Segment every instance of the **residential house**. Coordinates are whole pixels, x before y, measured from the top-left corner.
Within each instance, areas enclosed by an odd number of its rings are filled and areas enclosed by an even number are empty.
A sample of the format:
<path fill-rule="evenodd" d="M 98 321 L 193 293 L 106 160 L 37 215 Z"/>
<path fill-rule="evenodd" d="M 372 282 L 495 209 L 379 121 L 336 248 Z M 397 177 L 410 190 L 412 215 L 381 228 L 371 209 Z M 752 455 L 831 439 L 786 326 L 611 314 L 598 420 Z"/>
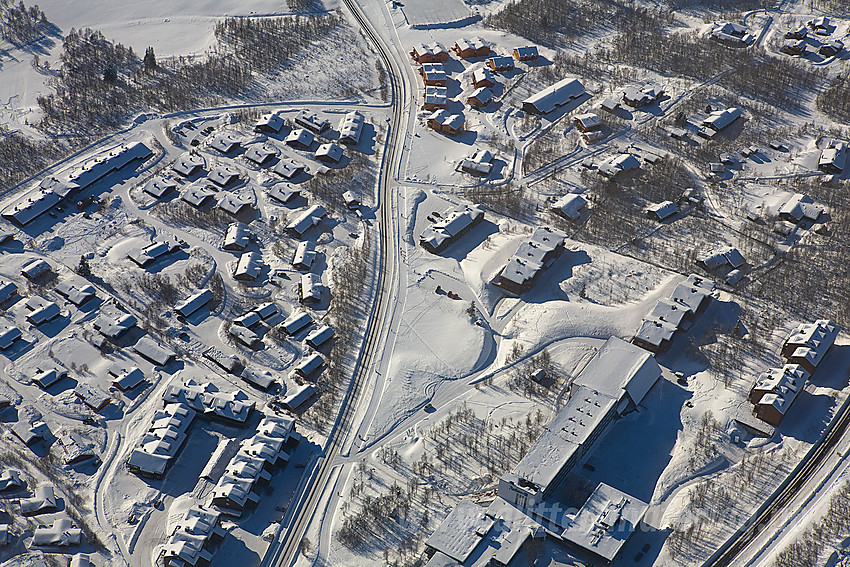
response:
<path fill-rule="evenodd" d="M 484 220 L 484 209 L 479 205 L 461 205 L 446 213 L 441 219 L 425 229 L 420 237 L 420 244 L 427 250 L 436 254 L 445 250 L 448 246 L 475 226 Z"/>

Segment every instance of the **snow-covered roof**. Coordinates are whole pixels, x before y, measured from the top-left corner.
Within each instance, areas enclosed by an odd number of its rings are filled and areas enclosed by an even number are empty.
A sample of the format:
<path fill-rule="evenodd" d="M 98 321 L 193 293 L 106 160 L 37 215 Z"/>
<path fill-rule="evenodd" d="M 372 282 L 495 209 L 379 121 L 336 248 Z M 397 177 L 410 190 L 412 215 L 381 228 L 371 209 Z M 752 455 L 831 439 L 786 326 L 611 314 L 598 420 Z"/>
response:
<path fill-rule="evenodd" d="M 677 213 L 679 209 L 676 204 L 670 201 L 665 201 L 648 206 L 646 211 L 655 215 L 658 220 L 662 221 Z"/>
<path fill-rule="evenodd" d="M 98 315 L 93 322 L 94 328 L 107 338 L 116 338 L 133 327 L 137 324 L 137 320 L 135 316 L 124 312 L 111 305 L 102 306 Z"/>
<path fill-rule="evenodd" d="M 594 436 L 597 430 L 616 408 L 618 399 L 594 387 L 596 384 L 588 386 L 581 384 L 547 427 L 543 434 L 514 468 L 512 472 L 521 482 L 526 481 L 533 482 L 539 492 L 545 492 L 554 488 L 562 477 L 565 468 Z M 618 376 L 614 375 L 613 380 L 618 380 Z M 612 391 L 609 386 L 605 391 Z"/>
<path fill-rule="evenodd" d="M 185 202 L 197 208 L 202 206 L 217 193 L 216 189 L 210 185 L 201 183 L 188 186 L 180 197 Z"/>
<path fill-rule="evenodd" d="M 300 302 L 321 301 L 322 285 L 320 277 L 317 274 L 311 273 L 302 274 L 300 280 Z"/>
<path fill-rule="evenodd" d="M 38 514 L 43 512 L 56 510 L 57 506 L 57 501 L 54 486 L 50 483 L 44 482 L 37 485 L 35 489 L 32 497 L 20 499 L 20 504 L 21 512 L 26 515 Z"/>
<path fill-rule="evenodd" d="M 634 497 L 608 485 L 600 483 L 562 534 L 563 538 L 609 561 L 614 559 L 641 522 L 648 508 L 648 504 Z"/>
<path fill-rule="evenodd" d="M 168 350 L 157 343 L 149 337 L 141 337 L 134 347 L 134 350 L 143 357 L 151 361 L 160 366 L 164 366 L 174 359 L 176 355 L 173 351 Z"/>
<path fill-rule="evenodd" d="M 663 343 L 671 341 L 677 329 L 676 325 L 657 319 L 650 318 L 642 321 L 641 325 L 635 335 L 635 339 L 644 343 L 658 347 Z"/>
<path fill-rule="evenodd" d="M 464 563 L 471 555 L 482 539 L 492 528 L 495 522 L 493 518 L 487 516 L 483 507 L 467 500 L 462 500 L 455 507 L 437 529 L 425 542 L 428 547 L 440 552 L 460 563 Z"/>
<path fill-rule="evenodd" d="M 488 62 L 491 68 L 497 71 L 513 69 L 514 67 L 514 61 L 512 57 L 506 56 L 497 56 L 489 59 Z"/>
<path fill-rule="evenodd" d="M 285 140 L 286 144 L 302 148 L 309 148 L 313 143 L 315 139 L 313 133 L 303 128 L 293 129 L 287 136 Z"/>
<path fill-rule="evenodd" d="M 664 92 L 650 85 L 636 86 L 632 85 L 625 88 L 623 94 L 624 101 L 631 106 L 643 106 L 652 103 Z"/>
<path fill-rule="evenodd" d="M 622 398 L 623 393 L 627 394 L 635 405 L 639 404 L 661 375 L 661 370 L 651 353 L 615 337 L 610 337 L 575 380 L 576 383 L 600 391 L 618 400 Z"/>
<path fill-rule="evenodd" d="M 790 353 L 789 360 L 799 359 L 804 360 L 813 368 L 817 366 L 833 344 L 840 330 L 836 324 L 829 320 L 822 319 L 810 324 L 802 324 L 795 328 L 783 345 L 783 353 Z"/>
<path fill-rule="evenodd" d="M 742 109 L 735 107 L 731 107 L 724 110 L 713 111 L 707 118 L 703 120 L 703 125 L 716 131 L 722 130 L 733 122 L 742 115 Z"/>
<path fill-rule="evenodd" d="M 210 143 L 211 147 L 225 154 L 237 148 L 241 145 L 241 139 L 233 132 L 227 131 L 218 133 L 212 140 Z"/>
<path fill-rule="evenodd" d="M 320 117 L 315 113 L 309 113 L 306 111 L 302 111 L 295 119 L 294 121 L 296 125 L 307 129 L 316 134 L 319 134 L 331 126 L 328 120 Z"/>
<path fill-rule="evenodd" d="M 506 281 L 518 288 L 524 286 L 538 274 L 548 263 L 553 254 L 563 247 L 566 237 L 566 233 L 549 227 L 537 227 L 528 240 L 522 242 L 515 253 L 508 261 L 499 274 L 497 280 L 499 284 L 504 285 Z"/>
<path fill-rule="evenodd" d="M 251 251 L 242 254 L 240 257 L 234 272 L 234 278 L 241 279 L 253 280 L 257 278 L 263 269 L 262 257 L 259 252 Z"/>
<path fill-rule="evenodd" d="M 461 129 L 465 123 L 465 119 L 463 114 L 455 113 L 450 113 L 445 109 L 439 109 L 427 117 L 427 121 L 435 123 L 443 128 L 447 128 L 453 131 L 457 131 Z"/>
<path fill-rule="evenodd" d="M 417 60 L 432 57 L 443 55 L 443 54 L 448 55 L 448 50 L 440 43 L 436 41 L 428 44 L 419 44 L 413 47 L 411 53 L 414 54 Z"/>
<path fill-rule="evenodd" d="M 443 86 L 427 86 L 425 93 L 425 106 L 445 106 L 447 102 L 447 87 Z"/>
<path fill-rule="evenodd" d="M 577 79 L 565 78 L 551 86 L 528 98 L 521 103 L 524 110 L 537 113 L 544 114 L 551 112 L 557 107 L 564 105 L 575 99 L 580 97 L 585 94 L 585 88 L 581 82 Z"/>
<path fill-rule="evenodd" d="M 424 63 L 421 69 L 421 73 L 426 84 L 433 83 L 441 83 L 445 84 L 447 77 L 444 67 L 442 63 Z"/>
<path fill-rule="evenodd" d="M 525 60 L 534 59 L 538 57 L 538 51 L 537 47 L 532 45 L 533 46 L 524 46 L 515 48 L 513 53 L 515 57 L 521 60 Z"/>
<path fill-rule="evenodd" d="M 21 330 L 15 326 L 4 326 L 0 328 L 0 349 L 4 350 L 10 347 L 14 342 L 16 340 L 22 336 Z"/>
<path fill-rule="evenodd" d="M 112 381 L 112 384 L 121 390 L 128 390 L 134 388 L 142 382 L 145 378 L 143 371 L 137 367 L 131 367 L 133 368 L 117 370 Z"/>
<path fill-rule="evenodd" d="M 588 202 L 586 198 L 579 194 L 569 193 L 558 199 L 552 206 L 553 210 L 569 219 L 574 220 L 578 219 L 582 210 L 586 206 Z"/>
<path fill-rule="evenodd" d="M 175 311 L 185 317 L 189 316 L 204 306 L 213 299 L 213 294 L 211 290 L 207 289 L 203 289 L 196 292 L 183 301 L 179 303 L 175 306 Z"/>
<path fill-rule="evenodd" d="M 472 80 L 473 85 L 477 87 L 493 85 L 495 84 L 495 77 L 489 68 L 481 67 L 473 71 Z"/>
<path fill-rule="evenodd" d="M 420 237 L 420 244 L 432 251 L 440 251 L 446 247 L 472 227 L 484 219 L 484 209 L 479 205 L 461 205 L 444 214 L 443 218 L 425 229 Z"/>
<path fill-rule="evenodd" d="M 246 225 L 240 222 L 234 222 L 229 225 L 224 238 L 222 247 L 227 250 L 243 250 L 249 245 L 251 236 L 250 231 Z"/>
<path fill-rule="evenodd" d="M 295 410 L 310 398 L 317 390 L 317 385 L 306 383 L 288 392 L 285 398 L 283 398 L 282 403 L 291 410 Z"/>
<path fill-rule="evenodd" d="M 251 348 L 261 343 L 261 339 L 258 334 L 245 326 L 237 325 L 230 326 L 228 333 L 231 335 L 243 344 Z"/>
<path fill-rule="evenodd" d="M 273 198 L 282 203 L 286 203 L 295 197 L 300 195 L 300 190 L 295 188 L 290 185 L 283 183 L 279 183 L 268 189 L 268 195 Z"/>
<path fill-rule="evenodd" d="M 812 221 L 813 222 L 817 220 L 825 209 L 820 205 L 814 202 L 812 198 L 807 195 L 796 193 L 779 209 L 780 216 L 787 216 L 792 218 L 797 222 L 804 220 Z"/>
<path fill-rule="evenodd" d="M 284 120 L 280 111 L 274 111 L 274 112 L 263 115 L 256 121 L 254 127 L 255 131 L 268 131 L 279 132 L 284 124 Z"/>
<path fill-rule="evenodd" d="M 356 145 L 360 139 L 364 124 L 364 117 L 359 111 L 355 110 L 346 114 L 339 124 L 339 139 L 340 143 Z"/>
<path fill-rule="evenodd" d="M 74 390 L 74 394 L 88 406 L 95 411 L 99 411 L 109 404 L 111 400 L 110 396 L 98 388 L 90 384 L 83 382 L 78 382 Z"/>
<path fill-rule="evenodd" d="M 334 163 L 339 163 L 343 156 L 344 150 L 339 144 L 331 142 L 331 143 L 320 144 L 315 154 L 316 158 L 322 161 Z"/>
<path fill-rule="evenodd" d="M 313 320 L 309 313 L 302 311 L 296 311 L 291 314 L 282 324 L 283 329 L 287 334 L 291 335 L 296 333 L 310 324 Z"/>
<path fill-rule="evenodd" d="M 312 353 L 312 354 L 303 358 L 295 367 L 295 372 L 302 376 L 307 377 L 311 376 L 315 372 L 324 364 L 324 359 L 319 353 Z"/>
<path fill-rule="evenodd" d="M 16 198 L 3 208 L 2 215 L 23 226 L 62 201 L 74 190 L 85 188 L 112 172 L 120 169 L 137 159 L 146 159 L 154 153 L 141 142 L 132 142 L 117 146 L 85 159 L 67 168 L 54 177 L 50 177 L 40 182 L 22 197 Z"/>
<path fill-rule="evenodd" d="M 471 52 L 480 53 L 485 51 L 489 52 L 489 45 L 480 37 L 476 37 L 470 38 L 459 38 L 455 43 L 453 50 L 460 54 Z"/>
<path fill-rule="evenodd" d="M 594 113 L 585 113 L 574 116 L 573 120 L 581 126 L 585 130 L 592 130 L 600 128 L 602 124 L 600 117 Z"/>
<path fill-rule="evenodd" d="M 223 187 L 229 184 L 239 178 L 240 172 L 235 166 L 228 164 L 219 165 L 209 172 L 208 179 L 212 182 L 221 187 Z"/>
<path fill-rule="evenodd" d="M 490 101 L 492 101 L 493 97 L 492 91 L 487 87 L 480 87 L 473 91 L 470 95 L 468 101 L 471 103 L 475 101 L 482 106 L 489 104 Z"/>
<path fill-rule="evenodd" d="M 653 309 L 649 314 L 649 318 L 669 323 L 679 328 L 683 319 L 691 310 L 687 305 L 683 305 L 672 300 L 673 299 L 662 298 L 656 304 Z"/>
<path fill-rule="evenodd" d="M 16 469 L 3 469 L 0 473 L 0 491 L 5 491 L 14 488 L 20 488 L 25 486 L 27 484 L 21 478 L 21 472 Z"/>
<path fill-rule="evenodd" d="M 246 381 L 264 390 L 268 390 L 275 381 L 275 377 L 270 371 L 256 371 L 245 367 L 241 373 L 241 378 Z"/>
<path fill-rule="evenodd" d="M 709 270 L 713 270 L 727 264 L 733 268 L 738 268 L 744 264 L 745 260 L 737 248 L 730 246 L 721 246 L 698 256 L 696 261 L 702 264 Z"/>
<path fill-rule="evenodd" d="M 173 171 L 187 177 L 192 175 L 199 169 L 205 166 L 205 160 L 200 154 L 192 152 L 187 152 L 180 156 L 175 162 L 172 167 Z"/>
<path fill-rule="evenodd" d="M 26 316 L 27 321 L 35 325 L 39 325 L 49 321 L 59 316 L 61 312 L 60 308 L 57 304 L 53 302 L 38 296 L 31 296 L 24 305 L 30 311 Z"/>
<path fill-rule="evenodd" d="M 312 241 L 301 241 L 297 247 L 292 262 L 293 266 L 299 269 L 309 269 L 316 257 L 315 246 Z"/>
<path fill-rule="evenodd" d="M 640 162 L 632 153 L 623 153 L 615 156 L 601 163 L 598 168 L 598 172 L 605 177 L 612 178 L 622 172 L 640 168 Z"/>
<path fill-rule="evenodd" d="M 35 279 L 52 270 L 50 266 L 45 260 L 37 259 L 29 262 L 22 267 L 21 272 L 23 276 L 29 279 Z"/>
<path fill-rule="evenodd" d="M 245 158 L 257 164 L 262 165 L 268 160 L 278 155 L 278 151 L 276 147 L 268 143 L 261 144 L 255 144 L 249 147 L 245 154 Z"/>
<path fill-rule="evenodd" d="M 140 249 L 131 249 L 126 256 L 140 267 L 145 267 L 159 258 L 180 248 L 180 242 L 173 238 L 167 238 L 161 240 L 155 241 L 148 245 Z"/>
<path fill-rule="evenodd" d="M 60 546 L 62 547 L 80 544 L 82 539 L 82 531 L 74 525 L 70 519 L 64 518 L 58 518 L 50 525 L 40 525 L 35 528 L 33 536 L 32 545 L 37 546 Z"/>
<path fill-rule="evenodd" d="M 0 279 L 0 303 L 4 302 L 11 297 L 17 293 L 18 289 L 17 285 L 13 282 L 11 282 L 6 280 Z"/>
<path fill-rule="evenodd" d="M 326 209 L 321 205 L 313 205 L 305 210 L 287 225 L 286 229 L 295 233 L 301 237 L 307 230 L 316 225 L 326 216 Z"/>
<path fill-rule="evenodd" d="M 328 340 L 333 337 L 334 333 L 333 328 L 327 325 L 324 325 L 310 332 L 305 338 L 305 342 L 315 348 L 318 348 Z"/>
<path fill-rule="evenodd" d="M 290 158 L 281 158 L 272 170 L 272 171 L 285 178 L 290 179 L 296 175 L 297 175 L 305 170 L 305 165 L 302 163 Z"/>
<path fill-rule="evenodd" d="M 161 198 L 169 191 L 174 189 L 178 186 L 177 181 L 168 177 L 159 176 L 155 176 L 148 181 L 143 187 L 143 191 L 156 198 Z"/>

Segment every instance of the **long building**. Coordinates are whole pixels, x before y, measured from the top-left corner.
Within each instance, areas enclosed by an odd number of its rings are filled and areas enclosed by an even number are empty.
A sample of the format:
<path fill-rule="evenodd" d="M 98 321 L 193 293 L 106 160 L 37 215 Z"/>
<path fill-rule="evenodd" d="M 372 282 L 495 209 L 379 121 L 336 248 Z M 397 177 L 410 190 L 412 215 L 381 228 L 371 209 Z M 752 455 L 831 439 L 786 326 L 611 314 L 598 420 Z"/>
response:
<path fill-rule="evenodd" d="M 23 196 L 9 203 L 4 207 L 1 215 L 22 227 L 64 200 L 73 193 L 86 188 L 107 175 L 122 168 L 137 159 L 144 160 L 153 155 L 152 151 L 140 141 L 115 147 L 74 165 L 55 176 L 44 179 Z"/>
<path fill-rule="evenodd" d="M 620 415 L 639 405 L 661 375 L 661 370 L 651 353 L 612 336 L 575 380 L 570 399 L 549 425 L 544 433 L 515 468 L 499 479 L 498 496 L 518 507 L 528 509 L 553 494 L 572 469 L 591 449 L 610 423 Z"/>
<path fill-rule="evenodd" d="M 579 80 L 575 79 L 566 78 L 528 98 L 522 102 L 522 109 L 527 112 L 537 114 L 547 114 L 555 109 L 583 96 L 585 93 L 585 88 Z"/>

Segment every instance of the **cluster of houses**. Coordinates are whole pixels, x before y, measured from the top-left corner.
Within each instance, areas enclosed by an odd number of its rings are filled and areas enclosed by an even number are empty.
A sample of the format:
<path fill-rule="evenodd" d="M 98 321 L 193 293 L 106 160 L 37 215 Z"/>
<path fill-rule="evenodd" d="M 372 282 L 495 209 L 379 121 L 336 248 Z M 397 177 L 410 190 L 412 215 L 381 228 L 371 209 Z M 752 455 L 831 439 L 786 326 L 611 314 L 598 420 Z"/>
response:
<path fill-rule="evenodd" d="M 457 135 L 463 131 L 465 119 L 462 113 L 451 113 L 446 109 L 449 102 L 447 84 L 448 74 L 443 64 L 449 60 L 450 51 L 438 42 L 416 45 L 409 53 L 415 62 L 421 65 L 419 72 L 425 87 L 423 108 L 431 113 L 426 119 L 428 127 L 450 135 Z M 532 46 L 514 48 L 511 56 L 494 56 L 487 59 L 484 66 L 474 70 L 471 76 L 473 90 L 465 101 L 472 107 L 481 109 L 494 100 L 493 88 L 496 84 L 494 73 L 505 72 L 515 69 L 514 61 L 535 61 L 538 56 L 537 48 Z M 460 59 L 469 59 L 487 57 L 491 55 L 491 48 L 482 38 L 458 39 L 451 49 Z"/>
<path fill-rule="evenodd" d="M 439 219 L 425 229 L 420 236 L 420 245 L 430 252 L 436 254 L 441 252 L 463 235 L 484 220 L 484 208 L 479 205 L 461 205 L 442 214 L 433 213 Z"/>
<path fill-rule="evenodd" d="M 293 418 L 278 416 L 265 416 L 259 424 L 255 435 L 241 442 L 239 449 L 226 466 L 211 493 L 208 505 L 217 509 L 230 516 L 240 516 L 245 508 L 256 505 L 260 498 L 255 489 L 269 483 L 272 472 L 281 464 L 285 464 L 290 458 L 284 449 L 293 431 L 294 423 Z M 216 467 L 212 467 L 209 474 L 216 477 Z"/>
<path fill-rule="evenodd" d="M 785 42 L 780 49 L 784 53 L 793 56 L 807 55 L 810 42 L 821 56 L 828 58 L 839 54 L 844 49 L 844 45 L 838 38 L 820 40 L 831 34 L 835 27 L 831 23 L 828 17 L 820 16 L 809 21 L 796 29 L 790 30 L 784 34 Z"/>
<path fill-rule="evenodd" d="M 59 173 L 41 180 L 36 186 L 19 198 L 14 200 L 3 208 L 1 215 L 22 227 L 54 207 L 59 207 L 72 195 L 85 189 L 106 176 L 121 169 L 135 161 L 144 161 L 153 156 L 153 152 L 142 142 L 133 142 L 112 148 L 78 163 Z"/>
<path fill-rule="evenodd" d="M 67 517 L 55 518 L 51 524 L 37 524 L 34 530 L 31 545 L 36 548 L 49 547 L 66 547 L 80 545 L 83 541 L 82 530 L 78 527 Z M 48 513 L 54 513 L 60 510 L 59 499 L 53 484 L 46 482 L 42 482 L 35 487 L 31 496 L 19 498 L 18 503 L 22 515 L 30 517 Z M 12 469 L 6 469 L 0 475 L 0 492 L 4 493 L 25 490 L 26 482 L 22 479 L 19 471 Z M 8 524 L 2 524 L 0 528 L 0 548 L 11 543 L 12 536 Z M 71 560 L 71 565 L 91 566 L 87 556 L 83 554 L 75 554 Z"/>
<path fill-rule="evenodd" d="M 566 233 L 549 227 L 537 227 L 529 239 L 522 242 L 514 254 L 492 280 L 492 284 L 516 295 L 527 291 L 533 287 L 541 273 L 550 266 L 562 253 L 565 247 Z"/>
<path fill-rule="evenodd" d="M 782 368 L 773 368 L 759 375 L 749 394 L 750 401 L 754 406 L 754 416 L 774 426 L 778 426 L 809 378 L 814 373 L 826 354 L 832 346 L 840 330 L 836 324 L 828 320 L 818 320 L 813 323 L 802 324 L 795 328 L 783 344 L 781 354 L 786 363 Z"/>
<path fill-rule="evenodd" d="M 225 537 L 226 532 L 221 526 L 221 513 L 198 505 L 189 508 L 174 525 L 173 529 L 161 552 L 161 557 L 165 565 L 169 567 L 183 567 L 209 564 L 213 558 L 212 548 Z"/>
<path fill-rule="evenodd" d="M 529 542 L 545 537 L 553 538 L 595 561 L 611 562 L 617 558 L 631 536 L 641 524 L 649 506 L 633 496 L 604 483 L 599 483 L 574 517 L 551 512 L 565 507 L 557 501 L 560 487 L 572 469 L 590 453 L 595 443 L 614 420 L 634 409 L 643 399 L 662 374 L 652 354 L 616 338 L 610 338 L 575 380 L 570 391 L 570 398 L 541 436 L 519 463 L 499 479 L 496 499 L 487 508 L 468 501 L 459 503 L 425 543 L 429 556 L 428 567 L 455 565 L 508 565 Z"/>
<path fill-rule="evenodd" d="M 713 273 L 724 270 L 728 270 L 725 276 L 726 283 L 730 285 L 736 285 L 744 275 L 743 267 L 747 261 L 736 247 L 724 244 L 702 253 L 696 257 L 696 264 L 708 272 Z"/>
<path fill-rule="evenodd" d="M 261 336 L 258 331 L 261 327 L 265 329 L 278 324 L 283 321 L 283 317 L 279 307 L 274 302 L 266 302 L 258 306 L 244 314 L 234 319 L 229 331 L 234 338 L 249 348 L 257 348 L 262 341 Z"/>
<path fill-rule="evenodd" d="M 221 393 L 211 382 L 199 383 L 190 378 L 184 384 L 170 384 L 163 393 L 163 409 L 156 411 L 152 417 L 151 424 L 137 446 L 132 452 L 127 462 L 128 468 L 139 475 L 157 478 L 163 477 L 170 463 L 186 440 L 188 433 L 187 431 L 197 414 L 239 425 L 245 424 L 255 405 L 244 392 Z"/>
<path fill-rule="evenodd" d="M 715 286 L 711 281 L 692 273 L 684 282 L 678 284 L 669 298 L 663 298 L 658 301 L 650 312 L 642 321 L 631 342 L 636 345 L 653 353 L 662 353 L 668 349 L 676 333 L 680 330 L 687 330 L 693 322 L 694 318 L 704 310 L 710 301 Z"/>
<path fill-rule="evenodd" d="M 288 461 L 288 455 L 284 450 L 294 431 L 294 420 L 288 417 L 264 416 L 253 436 L 240 442 L 236 454 L 228 460 L 222 458 L 224 454 L 220 449 L 228 447 L 231 441 L 226 439 L 211 456 L 199 478 L 216 483 L 205 505 L 194 505 L 186 511 L 174 525 L 162 549 L 160 557 L 164 564 L 176 567 L 207 565 L 212 561 L 216 545 L 227 535 L 221 524 L 222 515 L 239 517 L 247 506 L 256 504 L 260 498 L 254 489 L 268 483 L 275 468 Z"/>
<path fill-rule="evenodd" d="M 149 428 L 140 440 L 137 446 L 132 452 L 127 462 L 129 470 L 141 475 L 157 478 L 162 478 L 171 462 L 187 438 L 187 431 L 197 413 L 187 405 L 175 403 L 167 405 L 153 414 Z"/>

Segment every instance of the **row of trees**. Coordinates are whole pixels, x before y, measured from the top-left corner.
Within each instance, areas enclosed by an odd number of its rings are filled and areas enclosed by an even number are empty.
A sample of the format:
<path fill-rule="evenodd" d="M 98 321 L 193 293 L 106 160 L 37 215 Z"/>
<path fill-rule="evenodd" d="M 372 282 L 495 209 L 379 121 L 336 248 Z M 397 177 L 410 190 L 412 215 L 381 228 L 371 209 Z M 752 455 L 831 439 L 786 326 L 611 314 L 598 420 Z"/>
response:
<path fill-rule="evenodd" d="M 334 13 L 307 17 L 297 16 L 274 18 L 227 18 L 214 28 L 218 44 L 200 59 L 181 57 L 158 62 L 152 49 L 148 49 L 143 59 L 139 58 L 133 49 L 107 40 L 100 31 L 72 29 L 64 39 L 60 70 L 51 80 L 52 94 L 39 97 L 38 102 L 44 113 L 42 128 L 62 133 L 84 133 L 96 129 L 113 129 L 132 114 L 146 108 L 174 111 L 249 94 L 254 72 L 264 73 L 279 68 L 313 41 L 325 37 L 343 21 L 341 14 Z"/>
<path fill-rule="evenodd" d="M 672 15 L 668 12 L 651 10 L 620 0 L 601 0 L 597 1 L 569 0 L 554 2 L 546 0 L 515 0 L 497 12 L 487 17 L 485 21 L 486 25 L 522 36 L 544 45 L 557 46 L 571 43 L 588 34 L 599 32 L 600 26 L 613 25 L 622 30 L 628 29 L 655 32 L 662 26 L 672 21 Z"/>
<path fill-rule="evenodd" d="M 817 97 L 817 108 L 838 122 L 846 123 L 850 122 L 850 81 L 846 75 L 837 75 L 829 84 Z"/>
<path fill-rule="evenodd" d="M 838 490 L 834 491 L 829 503 L 829 508 L 823 517 L 777 555 L 773 563 L 773 567 L 795 567 L 801 565 L 822 565 L 826 559 L 825 552 L 835 545 L 850 532 L 850 485 L 845 481 Z"/>
<path fill-rule="evenodd" d="M 366 308 L 362 298 L 367 284 L 371 249 L 368 235 L 364 235 L 360 244 L 353 245 L 341 251 L 332 261 L 330 286 L 333 296 L 328 309 L 327 317 L 335 332 L 335 338 L 326 359 L 327 368 L 317 381 L 321 395 L 305 414 L 304 418 L 323 432 L 337 415 L 338 402 L 346 387 L 346 380 L 351 378 L 349 367 L 345 365 L 346 359 L 363 336 Z"/>

